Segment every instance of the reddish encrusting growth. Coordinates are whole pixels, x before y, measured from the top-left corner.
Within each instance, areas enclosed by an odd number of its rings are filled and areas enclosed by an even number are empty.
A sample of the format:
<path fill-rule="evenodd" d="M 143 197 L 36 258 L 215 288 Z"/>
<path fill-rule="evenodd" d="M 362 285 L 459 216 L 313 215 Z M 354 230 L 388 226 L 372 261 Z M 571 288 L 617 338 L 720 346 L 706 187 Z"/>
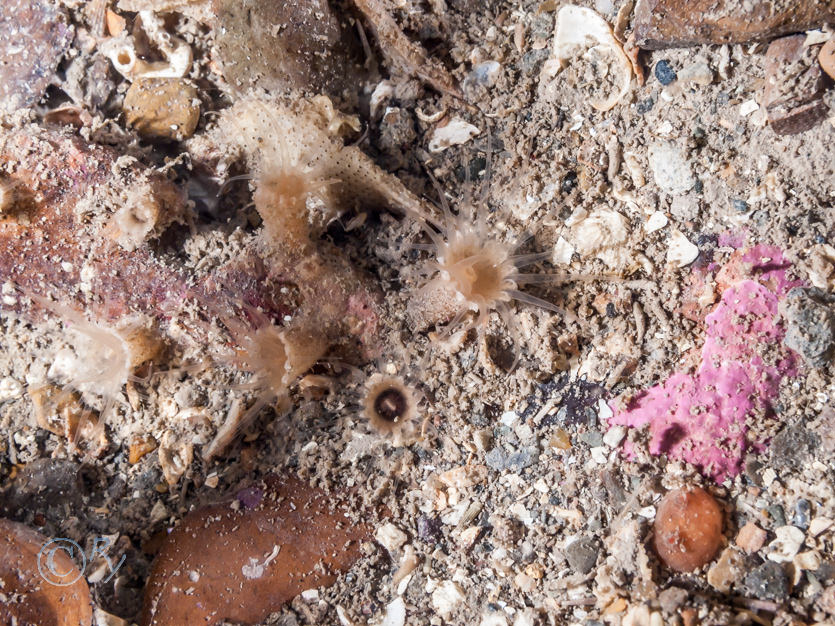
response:
<path fill-rule="evenodd" d="M 197 280 L 182 267 L 155 253 L 147 244 L 128 251 L 118 244 L 101 224 L 91 223 L 79 214 L 78 206 L 94 188 L 125 185 L 125 178 L 112 173 L 119 154 L 108 148 L 87 143 L 78 136 L 51 130 L 28 128 L 0 133 L 0 165 L 15 185 L 15 204 L 0 217 L 0 285 L 8 285 L 1 311 L 13 311 L 34 319 L 42 317 L 38 307 L 19 295 L 29 293 L 55 300 L 61 307 L 84 312 L 94 322 L 108 326 L 138 312 L 155 319 L 164 330 L 170 319 L 189 302 L 209 316 L 238 316 L 242 307 L 259 307 L 262 317 L 281 325 L 287 317 L 310 311 L 319 316 L 330 337 L 346 341 L 360 333 L 362 345 L 374 336 L 378 295 L 358 273 L 338 268 L 329 274 L 327 267 L 318 276 L 319 280 L 298 294 L 281 288 L 304 282 L 306 266 L 297 259 L 291 264 L 274 255 L 266 258 L 253 246 L 236 259 Z M 186 197 L 172 182 L 140 165 L 133 165 L 131 170 L 151 177 L 151 188 L 168 202 L 176 201 L 177 205 L 165 208 L 174 213 L 184 211 Z M 205 324 L 189 324 L 187 331 L 198 344 L 208 341 Z"/>
<path fill-rule="evenodd" d="M 75 309 L 85 308 L 98 320 L 106 323 L 117 320 L 129 312 L 158 313 L 165 308 L 165 303 L 182 299 L 189 289 L 185 274 L 155 258 L 147 247 L 128 253 L 77 216 L 76 206 L 92 188 L 117 184 L 111 169 L 118 155 L 108 148 L 88 144 L 78 137 L 54 131 L 30 131 L 24 129 L 3 133 L 0 166 L 8 171 L 16 186 L 15 204 L 8 217 L 0 221 L 0 284 L 8 283 L 22 291 L 56 299 L 64 306 Z M 161 175 L 155 181 L 164 192 L 185 201 L 173 185 Z M 84 296 L 81 273 L 84 266 L 90 295 Z M 3 303 L 3 310 L 20 310 L 23 305 L 19 299 L 16 304 Z"/>
<path fill-rule="evenodd" d="M 658 504 L 654 528 L 654 542 L 657 553 L 666 566 L 679 572 L 691 572 L 701 567 L 712 560 L 722 543 L 723 515 L 715 498 L 703 489 L 696 487 L 673 490 L 666 494 Z"/>

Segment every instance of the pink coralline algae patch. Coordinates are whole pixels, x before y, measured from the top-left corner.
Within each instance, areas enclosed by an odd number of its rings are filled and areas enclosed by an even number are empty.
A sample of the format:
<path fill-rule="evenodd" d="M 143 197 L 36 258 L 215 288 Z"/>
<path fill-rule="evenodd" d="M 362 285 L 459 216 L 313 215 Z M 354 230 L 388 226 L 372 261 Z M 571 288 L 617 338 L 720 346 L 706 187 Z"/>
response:
<path fill-rule="evenodd" d="M 720 271 L 717 282 L 732 276 L 736 281 L 725 289 L 717 306 L 705 319 L 706 331 L 699 364 L 694 373 L 675 372 L 664 383 L 637 394 L 623 407 L 612 406 L 614 413 L 608 424 L 635 427 L 649 426 L 649 453 L 689 462 L 718 482 L 739 473 L 745 453 L 750 449 L 761 450 L 766 442 L 758 440 L 750 425 L 771 415 L 771 402 L 776 397 L 781 378 L 796 374 L 795 354 L 781 345 L 785 330 L 779 323 L 778 305 L 789 289 L 800 284 L 786 277 L 789 264 L 776 247 L 756 246 L 743 254 L 739 254 Z"/>

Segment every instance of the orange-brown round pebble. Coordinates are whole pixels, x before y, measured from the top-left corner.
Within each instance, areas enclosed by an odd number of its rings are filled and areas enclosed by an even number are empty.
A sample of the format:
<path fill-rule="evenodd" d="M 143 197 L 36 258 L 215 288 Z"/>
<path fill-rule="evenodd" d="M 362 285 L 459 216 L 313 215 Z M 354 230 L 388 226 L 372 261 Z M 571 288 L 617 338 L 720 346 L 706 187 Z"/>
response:
<path fill-rule="evenodd" d="M 90 626 L 93 620 L 93 603 L 88 584 L 73 558 L 78 559 L 77 544 L 71 543 L 69 539 L 51 539 L 22 524 L 0 518 L 0 625 L 20 624 L 37 624 L 41 626 Z"/>
<path fill-rule="evenodd" d="M 671 491 L 659 502 L 654 527 L 654 539 L 656 551 L 663 562 L 670 568 L 679 572 L 691 572 L 711 561 L 719 549 L 722 539 L 723 517 L 717 501 L 706 491 L 698 487 Z"/>
<path fill-rule="evenodd" d="M 831 39 L 823 45 L 819 54 L 819 61 L 822 68 L 831 78 L 835 79 L 835 39 Z"/>

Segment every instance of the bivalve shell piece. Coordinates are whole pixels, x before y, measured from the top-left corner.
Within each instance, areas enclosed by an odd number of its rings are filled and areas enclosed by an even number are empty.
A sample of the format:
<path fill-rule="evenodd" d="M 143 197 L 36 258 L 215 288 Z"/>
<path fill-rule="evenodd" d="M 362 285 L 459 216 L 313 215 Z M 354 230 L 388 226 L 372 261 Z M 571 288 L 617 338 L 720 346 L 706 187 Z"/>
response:
<path fill-rule="evenodd" d="M 573 5 L 568 5 L 561 8 L 557 17 L 553 53 L 553 58 L 543 66 L 543 79 L 549 81 L 571 64 L 578 62 L 590 63 L 601 81 L 609 80 L 615 83 L 607 97 L 590 97 L 589 102 L 596 110 L 607 111 L 613 108 L 629 91 L 632 74 L 632 66 L 629 59 L 616 39 L 610 26 L 602 17 L 590 9 Z"/>
<path fill-rule="evenodd" d="M 436 153 L 444 151 L 451 146 L 465 143 L 482 132 L 479 128 L 457 117 L 449 121 L 446 125 L 436 128 L 433 132 L 428 145 L 429 152 Z"/>

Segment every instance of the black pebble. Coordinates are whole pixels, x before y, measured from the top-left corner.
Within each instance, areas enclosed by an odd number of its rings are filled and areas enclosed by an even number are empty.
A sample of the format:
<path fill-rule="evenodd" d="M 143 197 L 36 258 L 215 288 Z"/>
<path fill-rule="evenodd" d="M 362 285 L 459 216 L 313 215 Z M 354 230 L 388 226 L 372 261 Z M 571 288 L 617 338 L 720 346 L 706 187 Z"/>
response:
<path fill-rule="evenodd" d="M 651 97 L 639 102 L 636 106 L 636 109 L 638 113 L 642 115 L 650 111 L 653 107 L 655 102 Z"/>
<path fill-rule="evenodd" d="M 670 64 L 667 60 L 661 60 L 656 65 L 654 71 L 656 77 L 662 85 L 668 85 L 675 81 L 677 77 L 676 73 Z"/>

